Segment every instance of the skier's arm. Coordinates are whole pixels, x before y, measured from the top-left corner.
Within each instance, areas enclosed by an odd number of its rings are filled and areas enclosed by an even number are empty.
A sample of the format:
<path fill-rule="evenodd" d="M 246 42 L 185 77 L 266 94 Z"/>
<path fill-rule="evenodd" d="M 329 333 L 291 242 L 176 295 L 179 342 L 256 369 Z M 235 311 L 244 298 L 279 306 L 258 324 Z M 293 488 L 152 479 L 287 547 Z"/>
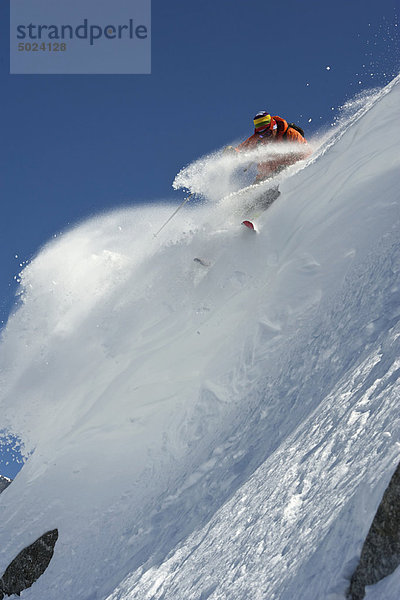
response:
<path fill-rule="evenodd" d="M 249 149 L 255 146 L 256 144 L 256 137 L 254 134 L 248 138 L 236 147 L 236 151 L 240 152 L 240 151 Z"/>
<path fill-rule="evenodd" d="M 237 149 L 230 145 L 226 146 L 222 151 L 224 155 L 236 155 L 237 151 Z"/>

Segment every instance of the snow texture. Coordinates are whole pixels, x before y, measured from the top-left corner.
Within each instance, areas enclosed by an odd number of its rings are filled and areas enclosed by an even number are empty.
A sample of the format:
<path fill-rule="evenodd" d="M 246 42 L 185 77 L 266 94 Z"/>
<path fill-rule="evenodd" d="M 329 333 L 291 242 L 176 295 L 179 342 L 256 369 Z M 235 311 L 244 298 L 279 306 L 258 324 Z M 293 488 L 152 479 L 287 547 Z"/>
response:
<path fill-rule="evenodd" d="M 153 236 L 176 207 L 162 205 L 121 210 L 91 219 L 50 242 L 21 273 L 20 305 L 1 335 L 1 428 L 21 439 L 28 461 L 0 499 L 0 573 L 23 548 L 48 530 L 58 528 L 59 537 L 51 563 L 45 573 L 20 597 L 26 600 L 215 600 L 220 599 L 343 600 L 376 509 L 400 456 L 400 420 L 398 411 L 400 355 L 400 226 L 399 78 L 358 105 L 354 115 L 317 148 L 309 160 L 291 168 L 279 179 L 281 196 L 257 221 L 258 236 L 244 230 L 236 216 L 244 195 L 232 195 L 219 202 L 194 203 L 178 213 L 156 240 Z M 214 189 L 211 158 L 179 175 L 179 184 L 213 198 L 235 191 L 229 184 Z M 366 591 L 369 599 L 398 600 L 399 571 Z M 209 269 L 193 262 L 195 256 L 211 262 Z"/>

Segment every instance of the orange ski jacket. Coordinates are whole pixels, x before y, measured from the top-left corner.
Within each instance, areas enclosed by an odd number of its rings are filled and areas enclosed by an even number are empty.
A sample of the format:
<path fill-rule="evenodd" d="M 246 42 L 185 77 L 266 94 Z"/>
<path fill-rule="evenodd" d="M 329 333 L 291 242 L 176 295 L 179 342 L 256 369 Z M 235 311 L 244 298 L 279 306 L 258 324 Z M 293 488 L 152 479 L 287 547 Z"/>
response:
<path fill-rule="evenodd" d="M 303 145 L 307 145 L 307 140 L 295 129 L 289 126 L 286 120 L 278 116 L 271 117 L 277 122 L 277 134 L 273 137 L 263 137 L 262 133 L 254 132 L 255 133 L 239 145 L 236 149 L 238 151 L 253 149 L 261 145 L 273 143 L 287 142 L 291 142 Z M 257 164 L 258 173 L 255 181 L 261 181 L 272 176 L 284 168 L 296 162 L 305 158 L 311 154 L 310 150 L 305 148 L 301 149 L 299 147 L 299 152 L 291 152 L 286 155 L 280 155 L 273 159 Z"/>

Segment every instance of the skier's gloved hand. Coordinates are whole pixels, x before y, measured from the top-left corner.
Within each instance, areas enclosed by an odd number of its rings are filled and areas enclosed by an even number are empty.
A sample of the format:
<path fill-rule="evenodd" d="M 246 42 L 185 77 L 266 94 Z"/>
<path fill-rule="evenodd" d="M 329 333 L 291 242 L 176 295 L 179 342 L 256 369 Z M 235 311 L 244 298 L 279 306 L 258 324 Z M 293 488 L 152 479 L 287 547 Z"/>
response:
<path fill-rule="evenodd" d="M 232 156 L 237 154 L 237 152 L 233 146 L 229 145 L 223 149 L 223 155 L 232 155 Z"/>

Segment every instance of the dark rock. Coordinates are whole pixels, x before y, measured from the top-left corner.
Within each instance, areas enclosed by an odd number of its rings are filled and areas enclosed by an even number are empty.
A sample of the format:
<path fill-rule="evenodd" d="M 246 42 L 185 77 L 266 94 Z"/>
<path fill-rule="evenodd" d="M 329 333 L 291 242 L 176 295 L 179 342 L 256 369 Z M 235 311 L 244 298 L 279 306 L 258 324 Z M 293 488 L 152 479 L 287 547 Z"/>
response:
<path fill-rule="evenodd" d="M 0 493 L 4 491 L 12 481 L 12 480 L 6 477 L 0 475 Z"/>
<path fill-rule="evenodd" d="M 400 464 L 399 464 L 384 494 L 363 546 L 359 564 L 351 579 L 351 583 L 347 596 L 350 600 L 362 600 L 365 595 L 365 586 L 374 584 L 393 572 L 400 565 Z"/>
<path fill-rule="evenodd" d="M 48 566 L 53 555 L 55 544 L 58 538 L 58 529 L 53 530 L 45 533 L 32 544 L 21 551 L 13 561 L 9 565 L 0 580 L 0 600 L 1 600 L 7 595 L 9 596 L 14 594 L 19 595 L 25 589 L 30 587 L 44 572 Z"/>

